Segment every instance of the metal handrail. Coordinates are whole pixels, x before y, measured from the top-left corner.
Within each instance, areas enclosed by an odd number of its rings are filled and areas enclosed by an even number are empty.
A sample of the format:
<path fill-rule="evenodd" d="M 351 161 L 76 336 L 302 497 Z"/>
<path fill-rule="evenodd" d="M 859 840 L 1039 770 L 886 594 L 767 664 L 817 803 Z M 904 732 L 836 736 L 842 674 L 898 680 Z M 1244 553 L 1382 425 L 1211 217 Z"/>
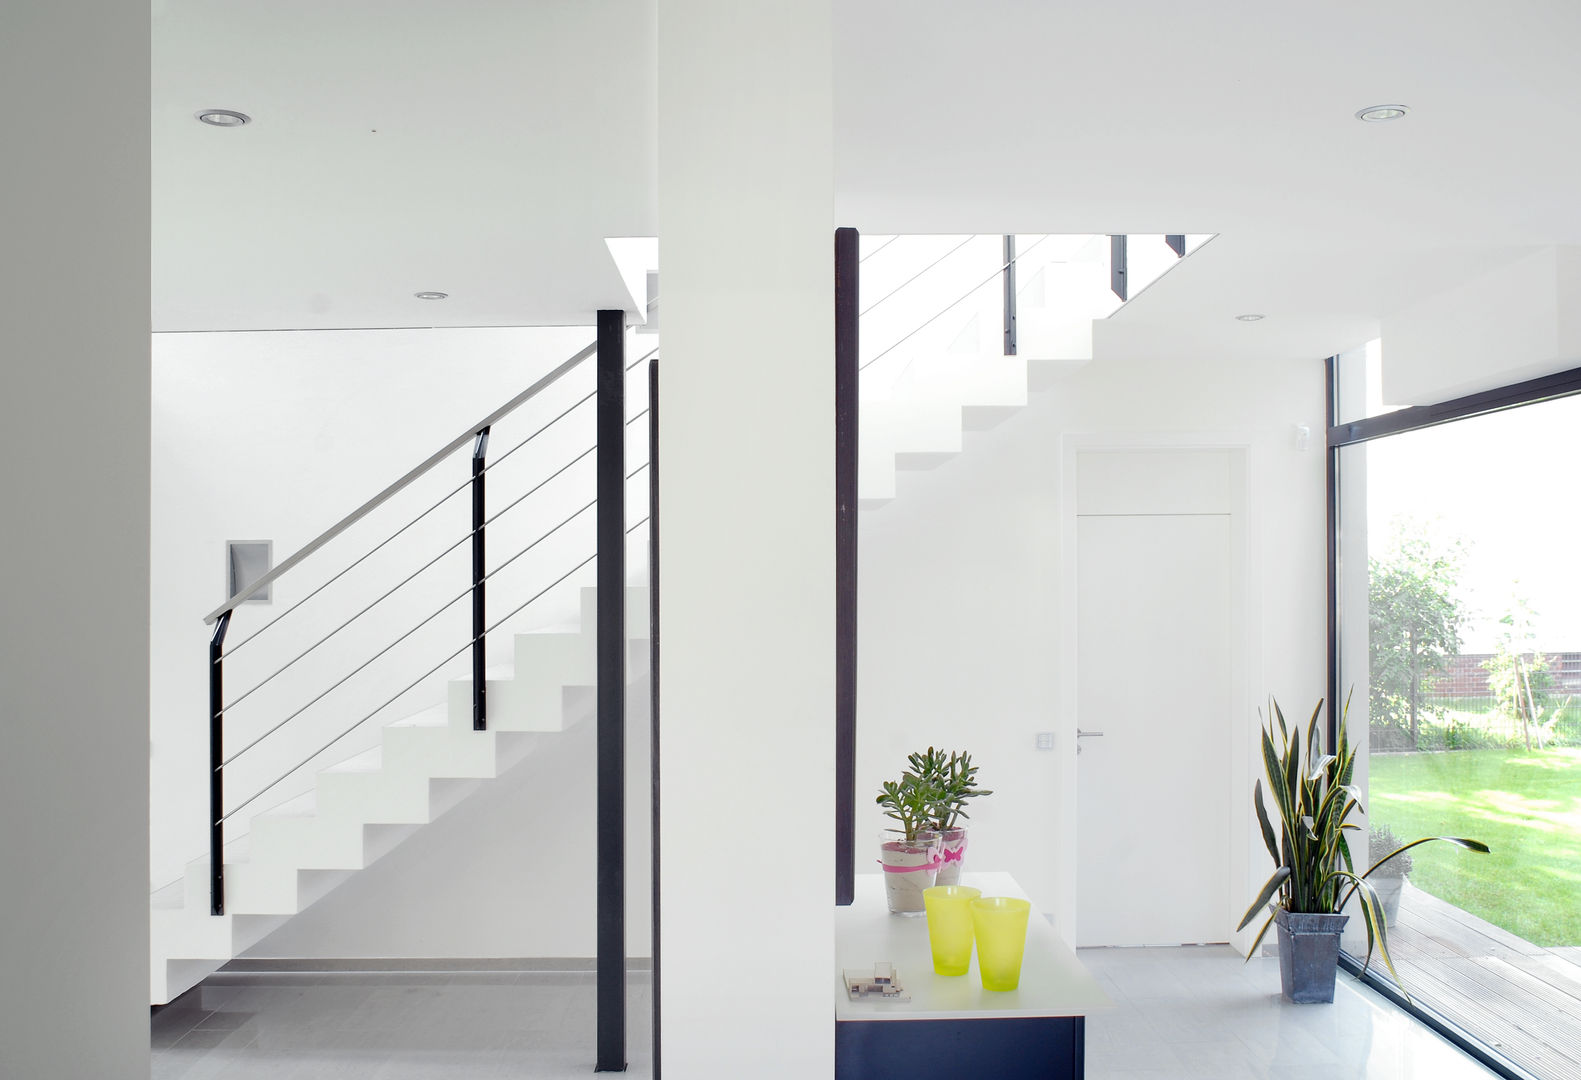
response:
<path fill-rule="evenodd" d="M 224 603 L 204 617 L 205 624 L 212 624 L 220 617 L 293 568 L 459 449 L 469 443 L 481 432 L 557 381 L 580 363 L 596 353 L 597 341 L 586 346 L 486 417 L 470 427 L 417 466 L 266 573 L 227 599 Z"/>
<path fill-rule="evenodd" d="M 240 641 L 233 644 L 223 653 L 224 658 L 231 658 L 241 649 L 376 553 L 447 502 L 456 495 L 472 486 L 474 479 L 470 476 L 400 528 Z M 492 470 L 562 419 L 596 397 L 596 390 L 587 394 L 535 430 L 506 451 L 488 462 L 483 471 Z M 659 351 L 656 346 L 625 369 L 629 373 Z M 628 425 L 641 418 L 644 410 L 627 421 Z"/>
<path fill-rule="evenodd" d="M 339 624 L 312 644 L 298 653 L 291 659 L 264 678 L 255 684 L 249 689 L 230 701 L 224 705 L 224 710 L 227 711 L 234 708 L 249 697 L 252 694 L 266 685 L 279 675 L 283 673 L 299 661 L 304 658 L 359 618 L 367 613 L 383 601 L 427 570 L 435 565 L 446 556 L 450 554 L 467 542 L 476 534 L 477 530 L 475 529 L 463 535 L 451 543 L 450 545 L 433 557 L 420 568 L 412 573 L 353 615 Z M 526 492 L 498 511 L 483 522 L 484 526 L 492 524 L 506 513 L 520 504 L 563 474 L 579 462 L 583 460 L 596 451 L 597 447 L 596 444 L 582 452 L 541 481 Z M 230 658 L 241 645 L 253 639 L 250 637 L 244 641 L 211 662 L 218 662 L 221 660 Z M 632 416 L 625 422 L 628 427 L 642 418 L 649 410 L 645 408 Z M 515 559 L 535 545 L 530 545 L 529 548 L 508 560 L 494 571 L 484 576 L 485 580 L 500 569 Z M 575 513 L 555 527 L 557 529 L 567 523 L 588 507 L 584 507 Z M 446 496 L 446 498 L 419 517 L 419 520 L 437 506 L 448 500 L 451 496 Z M 644 466 L 640 466 L 639 468 L 628 475 L 627 479 L 633 478 Z M 518 444 L 517 448 L 525 444 L 525 439 L 523 443 Z M 335 577 L 343 576 L 345 571 Z M 469 486 L 472 482 L 469 477 L 468 484 Z M 402 528 L 402 532 L 411 525 Z M 497 459 L 493 464 L 497 464 L 499 459 Z M 380 548 L 384 545 L 381 542 Z M 540 432 L 545 429 L 540 428 Z M 589 502 L 589 506 L 594 505 Z M 462 490 L 458 487 L 457 491 Z M 455 491 L 450 494 L 454 495 Z M 257 636 L 256 632 L 253 637 Z"/>

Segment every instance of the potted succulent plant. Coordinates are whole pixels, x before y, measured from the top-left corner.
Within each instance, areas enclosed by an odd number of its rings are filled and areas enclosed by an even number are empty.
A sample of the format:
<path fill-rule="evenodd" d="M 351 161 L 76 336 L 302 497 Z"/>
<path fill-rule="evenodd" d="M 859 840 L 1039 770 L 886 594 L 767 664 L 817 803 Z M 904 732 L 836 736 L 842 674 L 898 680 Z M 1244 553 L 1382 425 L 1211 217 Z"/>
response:
<path fill-rule="evenodd" d="M 989 790 L 979 789 L 976 780 L 978 766 L 972 764 L 969 752 L 940 752 L 930 746 L 926 752 L 909 754 L 910 775 L 915 775 L 930 794 L 926 832 L 938 835 L 941 846 L 941 864 L 937 876 L 937 885 L 959 884 L 967 843 L 967 830 L 964 820 L 970 817 L 965 808 L 969 800 L 992 794 Z"/>
<path fill-rule="evenodd" d="M 1403 851 L 1403 845 L 1387 826 L 1374 826 L 1369 831 L 1369 860 L 1374 866 L 1371 879 L 1382 906 L 1386 926 L 1393 927 L 1396 923 L 1403 887 L 1413 864 L 1412 857 Z"/>
<path fill-rule="evenodd" d="M 1439 839 L 1484 854 L 1488 846 L 1475 840 L 1453 837 L 1427 837 L 1398 847 L 1358 874 L 1345 833 L 1361 827 L 1347 819 L 1361 809 L 1359 789 L 1352 784 L 1356 756 L 1341 718 L 1334 753 L 1324 753 L 1318 721 L 1324 702 L 1318 701 L 1304 734 L 1298 723 L 1292 731 L 1275 702 L 1270 701 L 1270 716 L 1261 733 L 1261 748 L 1278 826 L 1277 830 L 1266 807 L 1261 780 L 1254 787 L 1254 804 L 1263 839 L 1277 868 L 1236 928 L 1242 930 L 1277 899 L 1274 911 L 1256 935 L 1247 957 L 1254 955 L 1271 925 L 1278 925 L 1282 991 L 1289 1001 L 1301 1003 L 1332 1002 L 1341 931 L 1350 916 L 1341 913 L 1354 895 L 1367 930 L 1367 965 L 1375 948 L 1397 984 L 1401 982 L 1388 951 L 1387 922 L 1376 886 L 1369 879 L 1381 866 L 1410 848 Z"/>
<path fill-rule="evenodd" d="M 885 815 L 898 823 L 900 828 L 885 829 L 880 835 L 880 863 L 884 872 L 887 902 L 892 914 L 920 915 L 925 911 L 923 891 L 934 885 L 941 862 L 939 836 L 927 829 L 935 794 L 932 784 L 909 771 L 898 781 L 883 782 L 876 801 L 884 810 Z"/>

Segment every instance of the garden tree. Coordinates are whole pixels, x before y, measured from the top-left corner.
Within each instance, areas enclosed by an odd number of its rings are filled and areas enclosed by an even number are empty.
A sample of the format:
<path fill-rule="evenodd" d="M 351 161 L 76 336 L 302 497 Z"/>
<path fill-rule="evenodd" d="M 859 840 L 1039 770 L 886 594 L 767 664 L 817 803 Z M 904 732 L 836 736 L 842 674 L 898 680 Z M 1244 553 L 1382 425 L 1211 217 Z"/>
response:
<path fill-rule="evenodd" d="M 1532 727 L 1543 724 L 1543 708 L 1548 702 L 1548 690 L 1552 685 L 1547 659 L 1536 647 L 1536 616 L 1525 598 L 1517 596 L 1504 616 L 1499 620 L 1501 627 L 1494 654 L 1482 664 L 1488 675 L 1488 685 L 1496 713 L 1513 724 L 1520 723 L 1527 751 L 1531 749 Z"/>
<path fill-rule="evenodd" d="M 1424 713 L 1443 719 L 1444 709 L 1424 703 L 1425 681 L 1459 650 L 1459 629 L 1464 616 L 1455 590 L 1464 549 L 1459 540 L 1444 541 L 1430 536 L 1425 528 L 1396 521 L 1388 550 L 1380 557 L 1369 558 L 1369 710 L 1373 725 L 1391 725 L 1408 730 L 1411 747 L 1418 745 L 1420 721 Z"/>

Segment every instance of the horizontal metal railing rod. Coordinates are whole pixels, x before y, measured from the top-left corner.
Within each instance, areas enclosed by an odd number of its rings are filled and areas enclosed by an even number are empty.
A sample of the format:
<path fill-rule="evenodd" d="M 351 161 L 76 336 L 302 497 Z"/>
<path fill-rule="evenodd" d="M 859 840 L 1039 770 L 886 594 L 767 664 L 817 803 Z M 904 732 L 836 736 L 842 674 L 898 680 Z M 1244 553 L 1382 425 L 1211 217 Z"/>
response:
<path fill-rule="evenodd" d="M 997 266 L 991 274 L 954 301 L 931 316 L 912 330 L 861 366 L 859 370 L 864 371 L 929 325 L 977 292 L 983 287 L 999 278 L 1006 268 L 1023 258 L 1054 234 L 1046 234 L 1022 251 L 1016 257 Z"/>
<path fill-rule="evenodd" d="M 284 718 L 244 747 L 226 758 L 222 765 L 228 765 L 267 738 L 286 724 L 353 677 L 442 613 L 460 599 L 470 594 L 471 586 L 446 602 L 419 623 L 391 642 L 352 671 L 294 712 Z M 486 581 L 491 579 L 517 560 L 523 557 L 568 524 L 598 503 L 594 498 L 543 534 L 490 571 L 482 579 Z M 472 534 L 470 531 L 433 561 L 436 561 L 470 539 Z M 326 636 L 332 636 L 369 609 L 365 608 Z M 227 711 L 259 687 L 255 687 L 224 707 L 222 712 Z M 648 467 L 645 462 L 626 475 L 627 480 L 632 479 Z"/>
<path fill-rule="evenodd" d="M 464 644 L 360 719 L 301 761 L 221 817 L 218 822 L 227 821 L 279 784 L 304 767 L 429 677 L 441 670 L 444 666 L 471 648 L 473 641 L 469 640 Z M 595 552 L 499 620 L 489 626 L 487 632 L 491 632 L 596 559 Z M 648 518 L 644 517 L 626 530 L 627 536 L 647 522 Z"/>
<path fill-rule="evenodd" d="M 575 572 L 594 560 L 597 556 L 597 552 L 585 559 L 569 572 L 525 602 L 519 605 L 489 627 L 489 632 L 491 632 L 513 617 Z M 648 517 L 644 517 L 625 530 L 625 534 L 629 535 L 648 521 Z"/>
<path fill-rule="evenodd" d="M 246 691 L 225 705 L 225 711 L 232 709 L 315 650 L 383 601 L 471 539 L 473 533 L 469 531 L 400 582 L 340 624 Z"/>
<path fill-rule="evenodd" d="M 224 706 L 225 710 L 232 709 L 383 601 L 471 539 L 474 534 L 473 530 L 459 538 L 411 574 L 323 636 L 252 687 Z M 485 526 L 491 524 L 596 450 L 595 446 L 583 452 L 485 521 Z M 554 531 L 550 532 L 513 556 L 488 576 L 525 554 Z M 597 501 L 593 501 L 562 521 L 556 529 L 568 523 Z M 628 426 L 642 418 L 649 411 L 644 408 L 625 422 Z M 645 463 L 626 477 L 630 479 L 647 466 Z M 226 653 L 221 659 L 227 658 L 232 654 Z"/>
<path fill-rule="evenodd" d="M 932 269 L 972 242 L 980 234 L 973 234 L 913 275 L 888 293 L 881 297 L 859 313 L 859 317 L 865 316 L 873 310 L 905 288 Z"/>
<path fill-rule="evenodd" d="M 471 594 L 471 585 L 451 598 L 430 614 L 302 706 L 282 719 L 256 738 L 224 760 L 221 766 L 228 766 L 332 692 L 337 689 L 403 641 L 431 622 L 455 603 Z"/>
<path fill-rule="evenodd" d="M 459 493 L 469 488 L 472 482 L 470 477 L 402 527 L 270 620 L 245 638 L 231 646 L 225 653 L 223 658 L 228 659 L 233 656 L 243 647 L 251 642 L 364 562 Z"/>
<path fill-rule="evenodd" d="M 861 257 L 860 263 L 864 263 L 871 258 L 898 240 L 902 234 L 894 234 L 887 240 L 880 244 L 866 255 Z"/>
<path fill-rule="evenodd" d="M 338 688 L 441 614 L 459 600 L 470 595 L 472 588 L 471 584 L 451 598 L 417 624 L 388 644 L 322 692 L 226 759 L 224 764 L 228 765 Z M 530 551 L 571 522 L 589 507 L 596 504 L 596 499 L 562 521 L 533 541 L 515 555 L 484 577 L 486 581 L 515 560 Z M 457 543 L 463 543 L 471 537 L 470 532 Z"/>
<path fill-rule="evenodd" d="M 226 658 L 233 656 L 237 651 L 255 639 L 375 554 L 457 494 L 470 488 L 473 479 L 469 476 L 433 504 L 395 532 L 240 641 L 232 645 L 225 653 Z M 596 389 L 577 401 L 486 465 L 484 472 L 494 468 L 582 405 L 596 397 Z M 628 372 L 659 351 L 657 346 L 627 368 Z M 631 418 L 628 423 L 636 422 L 646 411 Z"/>
<path fill-rule="evenodd" d="M 487 466 L 485 471 L 492 469 L 507 459 L 534 439 L 550 426 L 562 419 L 571 412 L 595 398 L 597 390 L 590 392 L 548 423 L 503 453 L 494 457 Z M 643 357 L 625 369 L 628 373 L 641 363 L 659 351 L 657 346 Z M 470 476 L 465 486 L 470 485 Z M 633 421 L 639 417 L 632 417 Z"/>
<path fill-rule="evenodd" d="M 520 496 L 488 518 L 484 525 L 491 524 L 533 494 L 540 488 L 576 464 L 595 452 L 597 448 L 596 443 L 582 452 L 534 488 Z M 648 413 L 648 409 L 644 408 L 625 421 L 627 427 L 635 423 Z"/>
<path fill-rule="evenodd" d="M 222 614 L 238 605 L 281 576 L 420 477 L 459 448 L 470 443 L 483 428 L 488 427 L 558 380 L 573 368 L 596 352 L 596 341 L 586 346 L 506 403 L 459 435 L 449 443 L 285 560 L 234 595 L 204 618 L 205 624 L 211 624 Z"/>

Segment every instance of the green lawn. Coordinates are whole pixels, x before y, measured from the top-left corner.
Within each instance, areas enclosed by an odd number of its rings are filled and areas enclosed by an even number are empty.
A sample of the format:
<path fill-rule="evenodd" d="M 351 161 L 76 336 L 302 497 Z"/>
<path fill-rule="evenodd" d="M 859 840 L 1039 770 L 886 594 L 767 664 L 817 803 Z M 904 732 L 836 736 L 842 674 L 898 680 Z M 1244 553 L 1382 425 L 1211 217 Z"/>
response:
<path fill-rule="evenodd" d="M 1427 835 L 1460 835 L 1489 844 L 1492 854 L 1481 855 L 1440 843 L 1413 849 L 1412 883 L 1539 946 L 1581 945 L 1581 748 L 1541 751 L 1482 750 L 1435 753 L 1373 754 L 1370 767 L 1371 821 L 1389 826 L 1404 841 Z"/>

